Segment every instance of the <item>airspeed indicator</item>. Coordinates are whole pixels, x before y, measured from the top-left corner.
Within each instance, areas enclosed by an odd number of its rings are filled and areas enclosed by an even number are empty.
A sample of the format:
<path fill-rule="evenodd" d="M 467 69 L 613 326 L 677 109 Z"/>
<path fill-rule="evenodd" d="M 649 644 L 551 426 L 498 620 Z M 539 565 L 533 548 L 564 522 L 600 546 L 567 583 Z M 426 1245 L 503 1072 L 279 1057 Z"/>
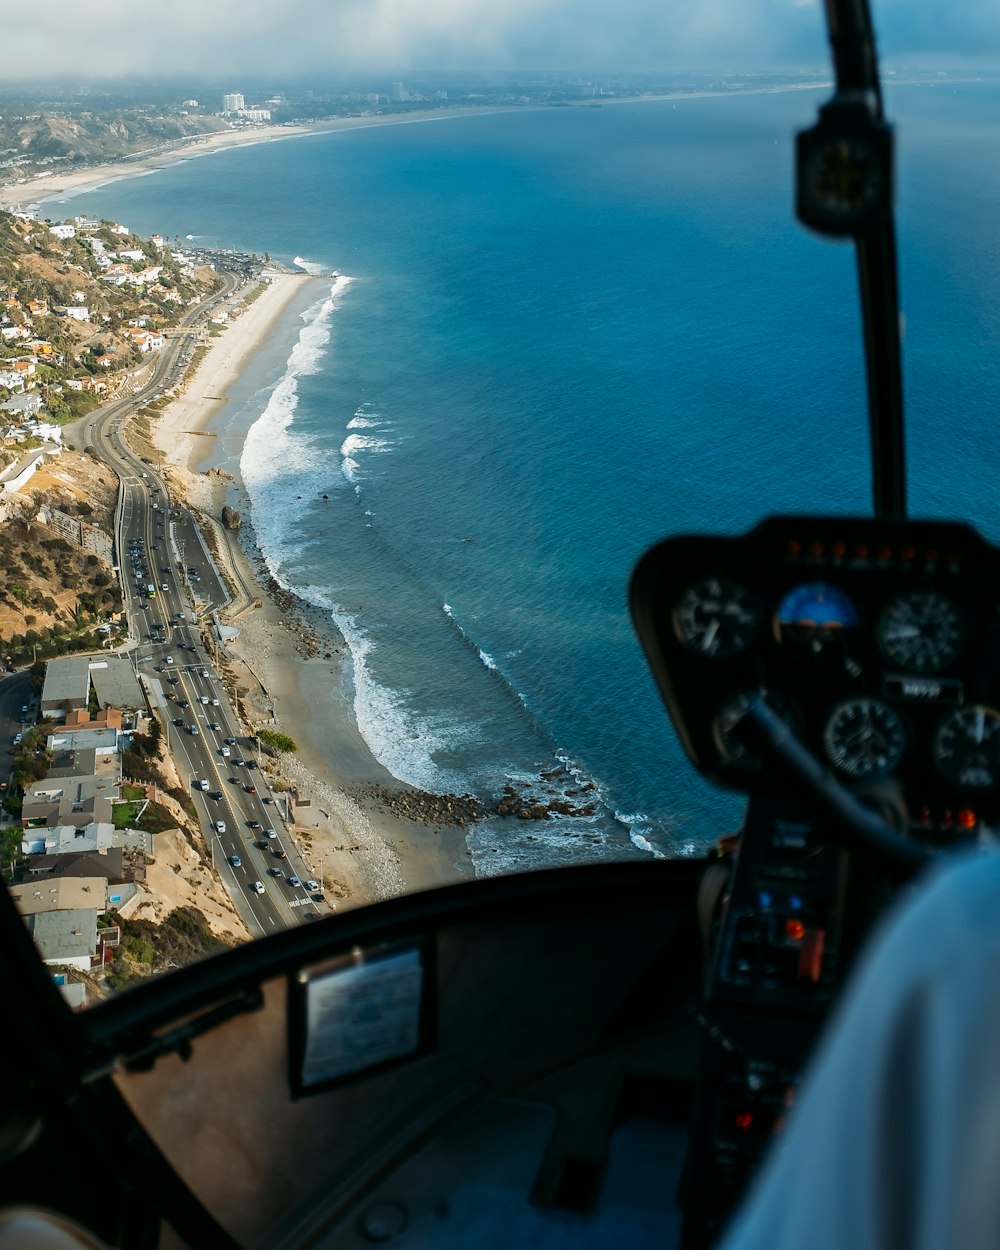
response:
<path fill-rule="evenodd" d="M 733 581 L 722 577 L 707 577 L 688 588 L 677 602 L 673 612 L 674 630 L 680 642 L 689 650 L 709 658 L 724 658 L 737 654 L 748 645 L 758 626 L 759 614 L 748 591 Z"/>

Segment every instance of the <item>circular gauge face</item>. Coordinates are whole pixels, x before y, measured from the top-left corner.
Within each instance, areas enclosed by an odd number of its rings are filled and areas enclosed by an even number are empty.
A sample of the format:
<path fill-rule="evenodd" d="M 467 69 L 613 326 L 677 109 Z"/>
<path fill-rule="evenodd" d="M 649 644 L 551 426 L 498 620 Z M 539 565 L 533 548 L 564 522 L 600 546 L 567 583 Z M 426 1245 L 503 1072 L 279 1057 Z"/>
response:
<path fill-rule="evenodd" d="M 829 139 L 818 144 L 809 152 L 802 171 L 802 189 L 809 201 L 810 210 L 828 224 L 846 229 L 863 222 L 883 198 L 886 181 L 883 161 L 878 152 L 861 138 L 843 136 Z"/>
<path fill-rule="evenodd" d="M 766 691 L 755 691 L 741 694 L 724 705 L 715 717 L 713 731 L 717 747 L 728 764 L 747 772 L 760 770 L 761 759 L 745 746 L 735 731 L 736 726 L 742 718 L 751 699 L 759 694 L 767 705 L 787 724 L 794 728 L 797 719 L 791 706 L 786 699 Z"/>
<path fill-rule="evenodd" d="M 828 720 L 823 733 L 824 745 L 829 759 L 838 769 L 855 779 L 862 779 L 890 772 L 901 759 L 905 746 L 905 734 L 901 718 L 888 704 L 870 697 L 857 697 L 844 701 L 835 707 Z"/>
<path fill-rule="evenodd" d="M 878 627 L 879 643 L 885 655 L 905 670 L 916 673 L 934 673 L 948 667 L 960 653 L 964 640 L 963 616 L 951 600 L 935 592 L 915 592 L 902 595 L 893 600 L 883 614 Z"/>
<path fill-rule="evenodd" d="M 942 774 L 955 785 L 978 789 L 990 788 L 1000 782 L 1000 712 L 984 706 L 971 706 L 956 710 L 940 724 L 934 742 L 934 759 Z"/>
<path fill-rule="evenodd" d="M 707 657 L 723 658 L 735 655 L 746 647 L 755 633 L 760 617 L 748 590 L 725 578 L 710 577 L 699 581 L 684 592 L 673 610 L 673 625 L 678 639 L 687 649 Z"/>

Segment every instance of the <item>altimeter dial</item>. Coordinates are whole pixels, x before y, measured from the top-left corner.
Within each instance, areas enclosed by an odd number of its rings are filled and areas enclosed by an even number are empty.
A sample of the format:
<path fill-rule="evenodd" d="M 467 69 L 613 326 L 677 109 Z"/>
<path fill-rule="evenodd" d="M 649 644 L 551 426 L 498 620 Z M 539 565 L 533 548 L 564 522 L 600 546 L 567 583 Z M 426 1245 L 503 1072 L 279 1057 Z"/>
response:
<path fill-rule="evenodd" d="M 940 724 L 934 740 L 934 758 L 938 768 L 945 777 L 956 785 L 980 790 L 994 787 L 1000 780 L 1000 712 L 981 704 L 957 709 Z"/>
<path fill-rule="evenodd" d="M 737 654 L 747 646 L 758 627 L 760 614 L 749 592 L 737 583 L 722 577 L 707 577 L 688 588 L 678 600 L 673 613 L 673 625 L 679 641 L 689 650 L 710 658 L 724 658 Z"/>
<path fill-rule="evenodd" d="M 914 592 L 899 596 L 891 602 L 880 619 L 878 630 L 879 643 L 885 655 L 905 671 L 923 674 L 939 672 L 954 662 L 961 650 L 964 640 L 964 624 L 960 611 L 949 598 L 934 592 Z"/>
<path fill-rule="evenodd" d="M 823 740 L 828 757 L 835 766 L 850 777 L 859 780 L 891 772 L 902 758 L 906 743 L 905 731 L 901 719 L 892 707 L 878 699 L 862 696 L 844 701 L 835 707 L 825 726 Z"/>

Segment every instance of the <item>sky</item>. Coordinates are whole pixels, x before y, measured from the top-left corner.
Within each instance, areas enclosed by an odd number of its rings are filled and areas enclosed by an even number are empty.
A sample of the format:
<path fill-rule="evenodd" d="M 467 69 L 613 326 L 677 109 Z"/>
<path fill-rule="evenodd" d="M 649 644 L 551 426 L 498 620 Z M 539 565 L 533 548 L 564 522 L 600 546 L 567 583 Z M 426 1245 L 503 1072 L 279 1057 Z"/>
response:
<path fill-rule="evenodd" d="M 170 0 L 167 5 L 142 8 L 132 0 L 50 0 L 46 5 L 18 5 L 3 24 L 4 79 L 174 77 L 185 74 L 216 80 L 227 74 L 340 76 L 472 70 L 491 71 L 545 70 L 672 73 L 806 70 L 829 64 L 821 0 L 280 0 Z M 881 57 L 950 60 L 1000 52 L 1000 0 L 872 0 Z"/>

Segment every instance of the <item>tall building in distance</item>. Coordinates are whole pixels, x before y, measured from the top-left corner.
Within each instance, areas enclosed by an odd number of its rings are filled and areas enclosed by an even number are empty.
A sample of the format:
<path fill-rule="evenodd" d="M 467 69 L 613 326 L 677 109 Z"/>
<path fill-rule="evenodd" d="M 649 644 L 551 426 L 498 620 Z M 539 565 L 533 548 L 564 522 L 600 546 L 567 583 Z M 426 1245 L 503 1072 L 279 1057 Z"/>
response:
<path fill-rule="evenodd" d="M 243 93 L 231 93 L 223 95 L 223 112 L 237 112 L 245 108 L 245 99 Z"/>
<path fill-rule="evenodd" d="M 409 98 L 403 82 L 392 82 L 391 99 L 394 102 L 404 102 Z"/>

